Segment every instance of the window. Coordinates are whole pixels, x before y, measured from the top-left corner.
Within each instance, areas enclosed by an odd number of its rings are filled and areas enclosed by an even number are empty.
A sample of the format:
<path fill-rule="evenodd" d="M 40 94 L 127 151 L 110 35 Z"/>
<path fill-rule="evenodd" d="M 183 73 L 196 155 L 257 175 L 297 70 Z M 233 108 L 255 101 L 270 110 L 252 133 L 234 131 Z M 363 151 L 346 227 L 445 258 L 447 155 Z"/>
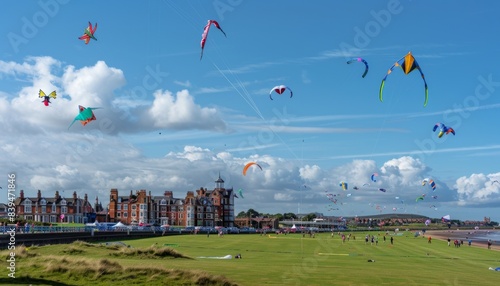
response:
<path fill-rule="evenodd" d="M 62 205 L 67 205 L 66 199 L 65 201 L 64 199 L 59 203 Z"/>
<path fill-rule="evenodd" d="M 40 204 L 41 205 L 46 205 L 46 200 L 45 199 L 41 199 Z"/>
<path fill-rule="evenodd" d="M 160 205 L 166 205 L 166 201 L 167 200 L 163 199 L 160 201 Z"/>
<path fill-rule="evenodd" d="M 123 204 L 123 210 L 126 211 L 128 210 L 128 205 L 127 204 Z"/>
<path fill-rule="evenodd" d="M 121 206 L 119 203 L 117 206 L 117 210 L 120 211 L 121 210 Z"/>
<path fill-rule="evenodd" d="M 134 211 L 132 211 L 131 215 L 133 216 L 131 217 L 136 217 L 136 212 Z"/>
<path fill-rule="evenodd" d="M 136 210 L 137 206 L 134 204 L 133 206 L 132 204 L 132 209 L 133 211 Z"/>
<path fill-rule="evenodd" d="M 127 218 L 128 217 L 128 213 L 126 212 L 124 212 L 123 215 L 124 218 Z"/>
<path fill-rule="evenodd" d="M 32 211 L 32 202 L 29 200 L 25 200 L 24 203 L 24 213 L 31 213 Z"/>
<path fill-rule="evenodd" d="M 118 219 L 119 218 L 121 217 L 121 213 L 119 211 L 117 214 Z"/>
<path fill-rule="evenodd" d="M 54 201 L 52 204 L 52 208 L 51 212 L 54 213 L 56 213 L 56 204 Z"/>
<path fill-rule="evenodd" d="M 47 206 L 43 205 L 41 207 L 41 213 L 46 213 L 46 207 Z"/>
<path fill-rule="evenodd" d="M 61 206 L 61 212 L 62 214 L 66 214 L 67 212 L 67 206 Z"/>

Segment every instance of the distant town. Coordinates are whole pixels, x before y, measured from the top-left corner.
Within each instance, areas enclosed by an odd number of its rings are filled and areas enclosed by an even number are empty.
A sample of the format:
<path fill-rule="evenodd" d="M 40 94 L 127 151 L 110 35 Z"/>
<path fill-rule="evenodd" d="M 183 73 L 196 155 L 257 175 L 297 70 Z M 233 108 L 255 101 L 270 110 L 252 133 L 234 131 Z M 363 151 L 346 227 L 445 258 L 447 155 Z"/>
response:
<path fill-rule="evenodd" d="M 183 198 L 173 198 L 173 191 L 166 191 L 161 195 L 153 195 L 150 191 L 140 190 L 120 193 L 118 189 L 110 189 L 109 202 L 105 203 L 106 207 L 96 198 L 94 202 L 90 202 L 87 193 L 81 199 L 75 191 L 70 198 L 62 197 L 58 190 L 52 195 L 47 195 L 38 190 L 36 197 L 25 197 L 23 189 L 15 200 L 15 220 L 20 222 L 47 225 L 59 223 L 67 223 L 120 222 L 126 225 L 162 225 L 186 227 L 233 227 L 278 228 L 280 224 L 290 224 L 310 222 L 325 227 L 337 225 L 360 225 L 370 227 L 401 225 L 412 223 L 440 223 L 444 222 L 442 218 L 431 218 L 424 216 L 412 214 L 399 214 L 393 213 L 351 217 L 345 217 L 325 216 L 321 213 L 296 214 L 292 213 L 265 214 L 252 209 L 234 215 L 235 199 L 239 195 L 231 188 L 225 188 L 223 179 L 219 176 L 215 183 L 214 189 L 210 190 L 203 188 L 193 191 L 188 191 Z M 468 221 L 452 220 L 445 223 L 460 226 L 498 226 L 498 222 L 491 221 L 489 217 L 484 217 L 483 221 Z M 8 211 L 8 204 L 0 203 L 0 219 L 6 220 L 9 216 Z"/>

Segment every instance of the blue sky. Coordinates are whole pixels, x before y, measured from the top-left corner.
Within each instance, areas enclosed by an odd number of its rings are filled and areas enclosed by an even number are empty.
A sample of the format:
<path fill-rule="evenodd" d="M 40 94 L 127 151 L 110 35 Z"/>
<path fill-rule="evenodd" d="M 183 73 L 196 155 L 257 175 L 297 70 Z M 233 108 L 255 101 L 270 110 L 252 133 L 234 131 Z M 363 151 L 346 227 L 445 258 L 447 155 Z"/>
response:
<path fill-rule="evenodd" d="M 252 208 L 264 212 L 321 212 L 327 215 L 349 216 L 396 212 L 416 213 L 438 218 L 447 214 L 460 219 L 481 219 L 486 215 L 499 222 L 500 191 L 498 161 L 500 154 L 500 140 L 494 126 L 498 122 L 500 75 L 497 69 L 499 42 L 496 36 L 500 20 L 495 13 L 500 5 L 492 1 L 438 1 L 316 1 L 305 5 L 303 1 L 72 1 L 42 0 L 4 3 L 7 14 L 0 29 L 5 42 L 1 49 L 0 72 L 1 169 L 3 173 L 17 172 L 18 187 L 33 197 L 39 188 L 48 197 L 58 190 L 68 197 L 75 191 L 106 202 L 112 187 L 124 191 L 146 189 L 158 194 L 171 189 L 177 197 L 202 186 L 212 189 L 219 172 L 228 186 L 244 190 L 245 198 L 236 201 L 236 212 Z M 424 84 L 417 70 L 405 76 L 399 67 L 386 80 L 383 103 L 377 98 L 381 81 L 392 65 L 411 50 L 424 72 L 429 88 L 429 103 L 424 107 Z M 77 113 L 79 105 L 102 108 L 95 111 L 97 121 L 67 128 Z M 212 27 L 200 62 L 200 42 L 203 28 L 209 19 L 217 20 L 227 36 Z M 79 39 L 88 22 L 97 23 L 96 39 L 86 45 Z M 439 138 L 432 128 L 438 121 L 453 127 L 457 133 Z M 46 108 L 37 96 L 39 88 L 48 93 L 55 89 L 59 96 Z M 293 92 L 293 96 L 273 94 L 274 101 L 269 99 L 269 91 L 276 85 L 287 85 Z M 345 64 L 352 57 L 363 57 L 369 64 L 369 73 L 362 79 L 363 63 Z M 250 170 L 246 177 L 241 174 L 243 166 L 250 161 L 258 162 L 264 170 Z M 438 186 L 434 193 L 420 182 L 431 177 Z M 339 181 L 349 182 L 349 190 L 342 191 Z M 370 182 L 370 174 L 379 173 L 378 182 Z M 336 204 L 327 198 L 329 194 L 340 198 Z M 417 203 L 414 199 L 425 193 L 426 199 Z"/>

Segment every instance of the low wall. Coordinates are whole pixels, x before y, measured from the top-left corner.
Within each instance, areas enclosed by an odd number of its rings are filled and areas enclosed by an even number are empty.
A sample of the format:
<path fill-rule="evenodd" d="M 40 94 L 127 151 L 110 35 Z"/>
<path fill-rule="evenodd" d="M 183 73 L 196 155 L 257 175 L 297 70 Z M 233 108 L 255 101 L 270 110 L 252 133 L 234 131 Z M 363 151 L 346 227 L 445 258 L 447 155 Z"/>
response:
<path fill-rule="evenodd" d="M 15 237 L 9 233 L 0 234 L 0 250 L 8 249 L 9 243 L 15 243 L 15 246 L 19 246 L 23 245 L 28 246 L 37 245 L 60 244 L 72 243 L 73 242 L 79 240 L 90 242 L 118 240 L 123 240 L 153 237 L 162 236 L 161 232 L 154 233 L 150 231 L 146 232 L 136 231 L 128 233 L 126 232 L 118 232 L 108 231 L 101 232 L 97 231 L 92 234 L 91 232 L 63 232 L 41 233 L 15 233 Z M 178 235 L 178 233 L 168 233 L 165 235 Z"/>

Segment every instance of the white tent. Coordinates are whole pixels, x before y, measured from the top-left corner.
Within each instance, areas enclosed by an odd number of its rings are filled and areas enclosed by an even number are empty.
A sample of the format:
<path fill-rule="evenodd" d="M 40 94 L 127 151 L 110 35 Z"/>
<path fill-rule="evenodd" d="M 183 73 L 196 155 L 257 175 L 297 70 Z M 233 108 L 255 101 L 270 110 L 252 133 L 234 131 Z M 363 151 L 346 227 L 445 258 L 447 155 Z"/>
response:
<path fill-rule="evenodd" d="M 116 228 L 124 228 L 129 227 L 121 222 L 118 222 L 118 223 L 111 227 Z"/>

